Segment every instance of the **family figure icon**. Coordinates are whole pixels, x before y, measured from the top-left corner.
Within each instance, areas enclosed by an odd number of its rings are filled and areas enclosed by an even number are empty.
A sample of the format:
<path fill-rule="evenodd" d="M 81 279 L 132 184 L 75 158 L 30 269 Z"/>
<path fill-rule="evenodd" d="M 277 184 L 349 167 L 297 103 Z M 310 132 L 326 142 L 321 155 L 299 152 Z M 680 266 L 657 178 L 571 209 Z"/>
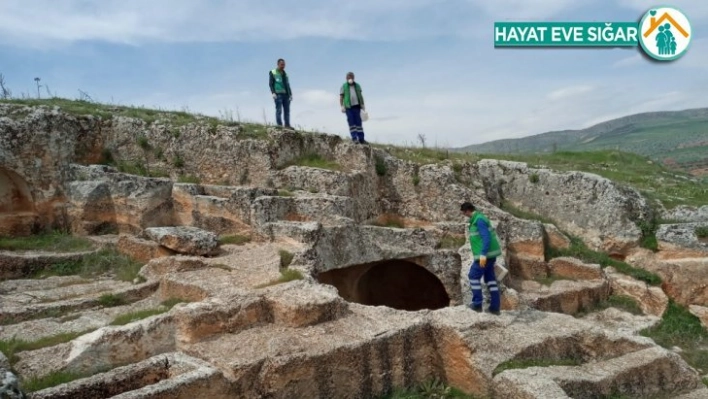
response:
<path fill-rule="evenodd" d="M 658 27 L 658 32 L 656 36 L 656 41 L 657 45 L 658 53 L 662 55 L 674 55 L 676 52 L 676 48 L 677 44 L 674 36 L 670 29 L 672 24 L 666 23 Z"/>

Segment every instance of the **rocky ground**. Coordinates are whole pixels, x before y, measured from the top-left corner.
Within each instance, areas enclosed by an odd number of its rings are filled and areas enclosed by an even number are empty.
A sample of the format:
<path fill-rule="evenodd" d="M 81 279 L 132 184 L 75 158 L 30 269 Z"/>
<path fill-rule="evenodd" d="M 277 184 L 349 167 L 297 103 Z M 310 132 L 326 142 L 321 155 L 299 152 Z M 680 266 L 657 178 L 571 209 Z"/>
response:
<path fill-rule="evenodd" d="M 32 398 L 292 398 L 374 398 L 436 380 L 478 398 L 707 397 L 700 344 L 675 349 L 654 331 L 666 331 L 669 316 L 683 309 L 708 324 L 707 283 L 708 244 L 702 239 L 703 209 L 674 209 L 672 222 L 655 228 L 656 249 L 645 249 L 646 223 L 658 220 L 657 210 L 640 193 L 595 175 L 528 168 L 527 164 L 488 160 L 475 163 L 444 162 L 422 165 L 395 158 L 383 148 L 355 145 L 334 136 L 270 131 L 257 137 L 238 126 L 147 124 L 121 116 L 106 120 L 32 108 L 21 118 L 0 117 L 0 236 L 22 237 L 50 228 L 64 228 L 87 245 L 71 249 L 67 244 L 24 249 L 21 239 L 0 239 L 0 337 L 2 392 L 20 398 L 19 387 Z M 458 204 L 469 199 L 491 217 L 505 248 L 498 265 L 509 270 L 502 283 L 503 311 L 500 316 L 471 312 L 468 272 L 470 257 Z"/>

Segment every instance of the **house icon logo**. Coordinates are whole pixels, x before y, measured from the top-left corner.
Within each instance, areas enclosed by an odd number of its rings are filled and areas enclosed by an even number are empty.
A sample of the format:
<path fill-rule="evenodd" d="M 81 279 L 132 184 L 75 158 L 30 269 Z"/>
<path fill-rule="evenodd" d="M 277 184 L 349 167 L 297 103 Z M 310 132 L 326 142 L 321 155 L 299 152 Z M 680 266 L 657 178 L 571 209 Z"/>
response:
<path fill-rule="evenodd" d="M 688 48 L 692 37 L 690 22 L 684 13 L 673 7 L 663 6 L 649 10 L 642 18 L 639 24 L 639 42 L 643 50 L 651 57 L 660 61 L 669 61 L 674 60 L 682 56 Z"/>

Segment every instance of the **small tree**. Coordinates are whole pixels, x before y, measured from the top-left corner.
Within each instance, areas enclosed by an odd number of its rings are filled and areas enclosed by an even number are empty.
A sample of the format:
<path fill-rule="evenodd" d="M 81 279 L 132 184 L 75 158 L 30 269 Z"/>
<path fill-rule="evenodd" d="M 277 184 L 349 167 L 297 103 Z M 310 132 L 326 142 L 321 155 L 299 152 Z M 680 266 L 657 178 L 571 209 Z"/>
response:
<path fill-rule="evenodd" d="M 40 82 L 41 78 L 37 77 L 34 78 L 34 79 L 36 83 L 37 87 L 37 98 L 39 99 L 41 97 L 40 94 L 40 90 L 41 86 L 39 82 Z"/>
<path fill-rule="evenodd" d="M 13 96 L 12 95 L 11 91 L 5 85 L 4 75 L 0 74 L 0 98 L 5 99 L 9 99 Z"/>
<path fill-rule="evenodd" d="M 426 141 L 427 139 L 424 133 L 419 133 L 417 136 L 418 140 L 420 143 L 422 148 L 426 148 Z"/>

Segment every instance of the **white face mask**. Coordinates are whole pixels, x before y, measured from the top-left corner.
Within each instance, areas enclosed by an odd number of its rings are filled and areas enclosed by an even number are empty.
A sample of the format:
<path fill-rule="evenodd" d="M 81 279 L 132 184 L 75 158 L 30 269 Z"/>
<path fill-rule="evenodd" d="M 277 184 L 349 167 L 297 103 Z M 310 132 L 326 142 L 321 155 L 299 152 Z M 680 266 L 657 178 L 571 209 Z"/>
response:
<path fill-rule="evenodd" d="M 351 84 L 353 84 L 354 80 L 350 78 L 349 80 L 348 78 L 348 83 Z"/>

